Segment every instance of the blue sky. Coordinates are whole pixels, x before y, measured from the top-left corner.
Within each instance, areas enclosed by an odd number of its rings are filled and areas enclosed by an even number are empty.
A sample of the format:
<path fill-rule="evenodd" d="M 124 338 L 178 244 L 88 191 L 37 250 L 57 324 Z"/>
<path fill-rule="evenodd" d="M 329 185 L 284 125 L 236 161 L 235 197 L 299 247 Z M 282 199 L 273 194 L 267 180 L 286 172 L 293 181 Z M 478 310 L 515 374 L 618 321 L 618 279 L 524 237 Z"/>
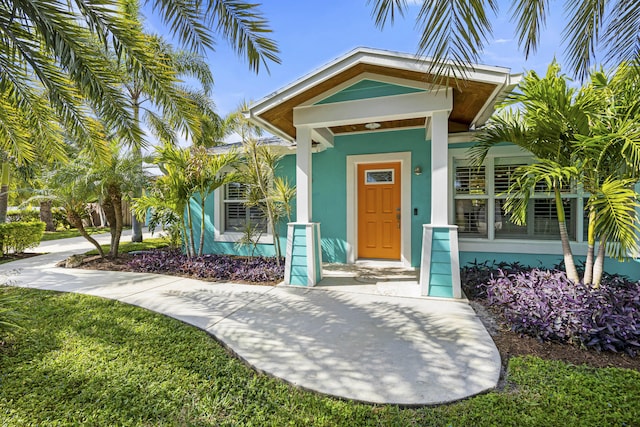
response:
<path fill-rule="evenodd" d="M 213 72 L 215 84 L 213 97 L 219 113 L 225 115 L 235 110 L 243 100 L 258 100 L 304 75 L 357 47 L 362 46 L 411 53 L 417 50 L 420 32 L 415 26 L 415 17 L 419 9 L 419 5 L 412 5 L 404 18 L 397 19 L 393 26 L 388 26 L 382 31 L 375 27 L 371 12 L 366 0 L 266 0 L 261 7 L 273 30 L 272 38 L 276 40 L 281 51 L 282 64 L 270 64 L 270 74 L 264 70 L 257 74 L 250 71 L 246 63 L 231 50 L 225 40 L 218 37 L 216 51 L 207 53 L 207 58 Z M 501 1 L 500 15 L 492 20 L 494 28 L 493 38 L 484 51 L 480 63 L 508 67 L 515 73 L 531 69 L 542 73 L 555 55 L 563 63 L 561 40 L 564 21 L 563 12 L 557 2 L 541 36 L 540 50 L 527 61 L 518 48 L 513 25 L 510 21 L 508 11 L 510 2 Z M 156 17 L 146 8 L 147 25 L 151 31 L 166 34 Z"/>

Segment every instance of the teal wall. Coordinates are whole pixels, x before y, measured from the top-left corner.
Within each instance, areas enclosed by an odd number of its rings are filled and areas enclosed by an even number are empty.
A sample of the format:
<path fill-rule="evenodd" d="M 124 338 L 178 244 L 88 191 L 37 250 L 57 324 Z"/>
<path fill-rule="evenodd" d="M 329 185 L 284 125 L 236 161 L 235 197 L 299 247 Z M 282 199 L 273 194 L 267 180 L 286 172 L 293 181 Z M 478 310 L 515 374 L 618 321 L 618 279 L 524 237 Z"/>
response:
<path fill-rule="evenodd" d="M 346 168 L 347 156 L 356 155 L 412 151 L 411 171 L 418 165 L 425 171 L 430 171 L 430 143 L 425 141 L 425 129 L 412 129 L 399 131 L 375 132 L 335 137 L 335 147 L 313 155 L 313 204 L 312 218 L 314 222 L 320 222 L 321 228 L 323 262 L 347 263 L 346 245 L 346 198 Z M 422 224 L 430 221 L 430 194 L 431 182 L 429 172 L 418 176 L 411 173 L 412 184 L 411 226 L 412 244 L 412 264 L 417 267 L 420 261 L 422 230 Z M 418 215 L 413 215 L 414 209 L 418 209 Z"/>
<path fill-rule="evenodd" d="M 452 276 L 450 230 L 447 228 L 433 228 L 432 233 L 431 258 L 429 285 L 429 296 L 444 297 L 453 298 L 453 280 Z"/>
<path fill-rule="evenodd" d="M 372 98 L 412 93 L 419 92 L 423 92 L 424 90 L 411 87 L 403 86 L 365 79 L 338 92 L 316 103 L 316 105 Z"/>
<path fill-rule="evenodd" d="M 460 252 L 460 265 L 463 266 L 470 263 L 477 262 L 518 262 L 524 265 L 535 267 L 551 268 L 561 262 L 563 259 L 562 255 L 533 254 L 515 253 L 468 252 Z M 620 274 L 628 277 L 634 280 L 640 280 L 640 259 L 631 260 L 620 262 L 614 259 L 606 258 L 604 267 L 605 271 L 611 274 Z M 586 257 L 574 257 L 578 265 L 583 262 Z"/>

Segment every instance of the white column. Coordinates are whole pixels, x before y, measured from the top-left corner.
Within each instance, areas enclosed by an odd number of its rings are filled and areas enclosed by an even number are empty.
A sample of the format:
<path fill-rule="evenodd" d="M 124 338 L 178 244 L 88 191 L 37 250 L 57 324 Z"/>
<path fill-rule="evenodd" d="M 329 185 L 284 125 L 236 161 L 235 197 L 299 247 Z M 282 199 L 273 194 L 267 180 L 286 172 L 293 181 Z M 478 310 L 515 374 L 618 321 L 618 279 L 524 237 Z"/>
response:
<path fill-rule="evenodd" d="M 311 127 L 298 127 L 296 140 L 297 144 L 296 155 L 296 223 L 310 223 L 312 210 L 312 150 Z"/>
<path fill-rule="evenodd" d="M 432 182 L 431 189 L 431 224 L 436 225 L 448 225 L 448 215 L 447 211 L 448 205 L 448 120 L 449 111 L 437 111 L 432 114 L 431 121 L 431 178 Z"/>

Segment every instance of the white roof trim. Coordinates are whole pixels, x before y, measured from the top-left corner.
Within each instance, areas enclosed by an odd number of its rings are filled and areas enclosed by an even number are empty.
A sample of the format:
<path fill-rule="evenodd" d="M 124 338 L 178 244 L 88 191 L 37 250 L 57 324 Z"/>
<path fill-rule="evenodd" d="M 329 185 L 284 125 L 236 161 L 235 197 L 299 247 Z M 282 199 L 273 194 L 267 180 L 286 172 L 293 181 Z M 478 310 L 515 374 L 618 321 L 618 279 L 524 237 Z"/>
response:
<path fill-rule="evenodd" d="M 271 108 L 346 70 L 361 63 L 420 72 L 427 72 L 432 62 L 430 58 L 421 58 L 410 54 L 367 48 L 357 48 L 333 61 L 258 101 L 250 109 L 250 116 L 254 117 Z M 504 83 L 510 72 L 509 68 L 472 64 L 467 67 L 467 80 L 485 82 L 499 85 Z"/>

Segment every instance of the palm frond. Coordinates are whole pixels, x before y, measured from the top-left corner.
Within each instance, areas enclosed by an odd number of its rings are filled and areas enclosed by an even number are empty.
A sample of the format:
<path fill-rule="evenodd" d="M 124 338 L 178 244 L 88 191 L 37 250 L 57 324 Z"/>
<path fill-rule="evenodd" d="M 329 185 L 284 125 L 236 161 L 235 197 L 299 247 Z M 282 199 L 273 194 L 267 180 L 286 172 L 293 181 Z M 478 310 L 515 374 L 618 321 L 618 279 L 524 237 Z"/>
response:
<path fill-rule="evenodd" d="M 640 248 L 638 238 L 640 234 L 640 227 L 638 219 L 638 210 L 640 206 L 639 195 L 630 187 L 632 182 L 627 180 L 607 179 L 602 185 L 599 191 L 591 195 L 587 203 L 587 208 L 593 208 L 596 212 L 595 229 L 598 236 L 606 236 L 608 240 L 607 251 L 609 256 L 619 259 L 625 258 L 630 254 L 638 253 Z"/>
<path fill-rule="evenodd" d="M 393 25 L 396 15 L 404 16 L 404 11 L 407 7 L 407 0 L 367 0 L 367 5 L 372 5 L 372 17 L 374 17 L 375 25 L 381 29 L 383 29 L 387 22 Z"/>
<path fill-rule="evenodd" d="M 263 65 L 269 71 L 269 62 L 280 63 L 279 50 L 275 41 L 265 36 L 273 31 L 268 27 L 268 22 L 264 17 L 257 4 L 252 4 L 237 0 L 211 0 L 205 12 L 205 21 L 223 35 L 234 49 L 246 59 L 251 70 L 258 72 Z"/>
<path fill-rule="evenodd" d="M 520 47 L 524 47 L 525 57 L 528 58 L 531 54 L 536 52 L 538 45 L 538 41 L 540 33 L 544 28 L 547 14 L 549 9 L 549 0 L 517 0 L 512 3 L 511 12 L 512 10 L 512 21 L 516 21 L 516 31 Z"/>
<path fill-rule="evenodd" d="M 596 55 L 596 47 L 599 40 L 600 30 L 603 26 L 607 1 L 603 0 L 582 0 L 566 2 L 566 8 L 565 15 L 571 18 L 563 34 L 563 41 L 567 46 L 564 52 L 568 55 L 569 65 L 574 75 L 583 80 L 586 77 Z"/>
<path fill-rule="evenodd" d="M 418 54 L 432 56 L 432 62 L 428 72 L 437 76 L 436 83 L 447 83 L 451 79 L 457 81 L 466 79 L 468 75 L 467 66 L 477 63 L 492 30 L 489 13 L 497 14 L 498 6 L 496 0 L 435 0 L 430 2 L 423 2 L 418 18 L 418 24 L 424 30 L 419 42 Z"/>

